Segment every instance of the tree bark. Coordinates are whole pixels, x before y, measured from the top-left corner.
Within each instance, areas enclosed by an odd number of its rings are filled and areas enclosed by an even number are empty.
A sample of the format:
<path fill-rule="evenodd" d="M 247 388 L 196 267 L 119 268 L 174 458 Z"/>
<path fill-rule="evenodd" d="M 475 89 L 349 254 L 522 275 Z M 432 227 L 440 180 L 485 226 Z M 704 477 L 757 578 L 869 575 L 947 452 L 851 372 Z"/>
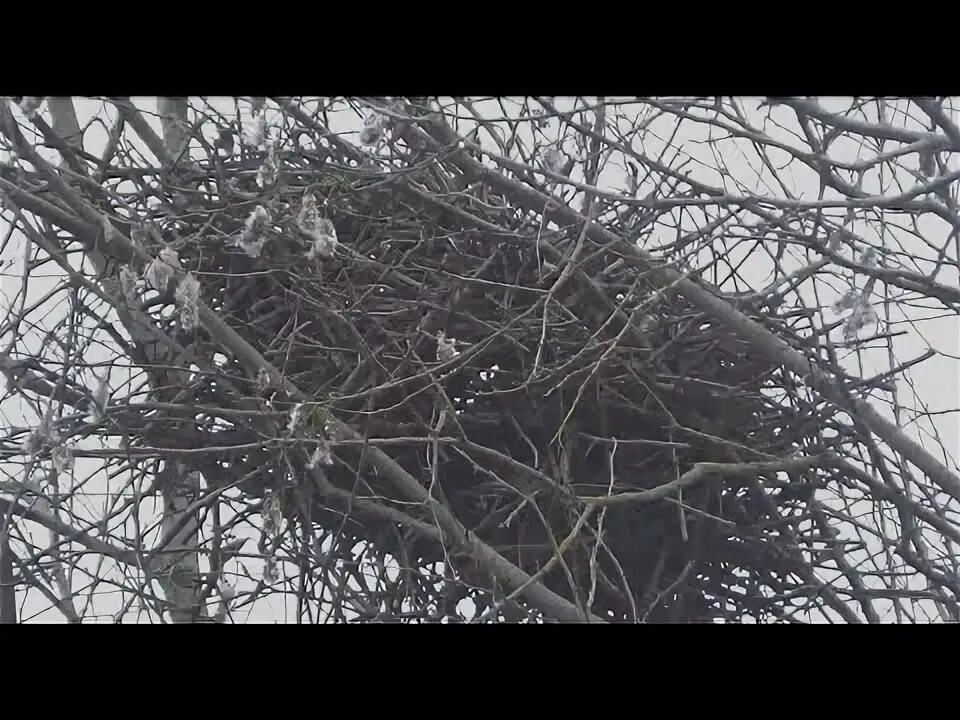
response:
<path fill-rule="evenodd" d="M 16 602 L 13 569 L 13 561 L 8 536 L 4 533 L 0 540 L 0 624 L 17 624 Z"/>
<path fill-rule="evenodd" d="M 189 141 L 188 130 L 187 112 L 188 106 L 186 97 L 158 97 L 157 104 L 163 135 L 163 142 L 172 157 L 177 160 L 186 149 Z"/>
<path fill-rule="evenodd" d="M 175 539 L 168 543 L 168 550 L 191 548 L 193 553 L 179 557 L 167 571 L 160 573 L 159 581 L 172 608 L 170 614 L 174 622 L 191 622 L 205 613 L 197 608 L 199 560 L 196 550 L 199 539 L 199 528 L 195 522 L 188 521 Z M 187 133 L 187 98 L 157 98 L 164 140 L 162 161 L 169 162 L 180 155 L 189 140 Z M 165 514 L 161 523 L 164 531 L 179 525 L 183 510 L 191 503 L 187 498 L 199 491 L 199 476 L 179 466 L 171 470 L 169 482 L 161 483 Z M 78 148 L 81 134 L 72 98 L 49 98 L 48 103 L 53 119 L 54 133 Z M 146 354 L 149 365 L 160 366 L 165 358 L 157 357 L 157 346 L 126 313 L 120 313 L 121 319 L 131 336 Z M 109 268 L 115 266 L 104 253 L 95 250 L 87 254 L 101 276 Z M 176 387 L 180 385 L 173 373 L 156 371 L 152 373 L 155 387 Z"/>
<path fill-rule="evenodd" d="M 206 613 L 198 606 L 201 587 L 199 579 L 199 556 L 197 552 L 199 541 L 199 524 L 195 518 L 185 519 L 183 514 L 192 502 L 200 495 L 200 474 L 178 464 L 173 467 L 171 480 L 162 484 L 162 492 L 164 503 L 163 533 L 186 522 L 182 529 L 170 543 L 171 547 L 192 550 L 179 557 L 170 572 L 162 574 L 161 583 L 168 601 L 172 602 L 171 619 L 176 623 L 192 623 Z M 157 97 L 157 103 L 165 147 L 169 156 L 176 160 L 186 151 L 189 141 L 188 130 L 187 97 Z"/>

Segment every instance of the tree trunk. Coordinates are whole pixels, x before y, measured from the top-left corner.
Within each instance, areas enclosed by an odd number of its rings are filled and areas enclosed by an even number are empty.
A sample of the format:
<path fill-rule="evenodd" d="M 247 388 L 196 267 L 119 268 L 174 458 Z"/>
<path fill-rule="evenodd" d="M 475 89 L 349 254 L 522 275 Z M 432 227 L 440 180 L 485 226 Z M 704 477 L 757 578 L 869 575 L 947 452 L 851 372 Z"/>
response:
<path fill-rule="evenodd" d="M 175 547 L 191 548 L 193 552 L 181 555 L 169 574 L 165 574 L 161 582 L 168 601 L 172 602 L 171 618 L 176 623 L 190 623 L 205 615 L 204 609 L 198 607 L 201 584 L 199 580 L 199 556 L 196 551 L 199 540 L 199 525 L 196 518 L 185 520 L 183 514 L 200 492 L 200 475 L 178 464 L 174 466 L 171 481 L 162 484 L 162 491 L 164 503 L 163 536 L 183 522 L 187 522 L 171 543 Z M 158 97 L 157 101 L 164 141 L 167 150 L 174 159 L 178 159 L 186 150 L 189 142 L 187 112 L 187 97 Z"/>
<path fill-rule="evenodd" d="M 164 549 L 157 559 L 158 579 L 167 599 L 172 605 L 170 612 L 173 623 L 191 623 L 206 615 L 205 609 L 199 606 L 199 596 L 201 589 L 198 548 L 199 534 L 199 525 L 195 510 L 191 512 L 189 508 L 199 498 L 201 487 L 201 475 L 176 462 L 162 471 L 162 493 L 164 501 L 164 515 L 161 525 L 162 530 L 161 539 Z M 186 513 L 191 513 L 193 517 L 185 518 Z"/>
<path fill-rule="evenodd" d="M 158 113 L 160 117 L 164 143 L 167 149 L 174 159 L 178 159 L 187 147 L 189 140 L 188 132 L 189 128 L 187 120 L 187 97 L 158 97 L 157 101 Z"/>
<path fill-rule="evenodd" d="M 5 533 L 0 540 L 0 624 L 17 624 L 16 603 L 13 570 L 13 560 L 8 538 Z"/>
<path fill-rule="evenodd" d="M 160 572 L 158 580 L 172 608 L 170 612 L 174 622 L 192 622 L 205 612 L 197 608 L 199 559 L 195 551 L 199 537 L 199 526 L 192 519 L 182 527 L 175 538 L 167 543 L 167 550 L 193 549 L 193 553 L 185 556 L 177 555 L 172 568 L 166 561 L 161 564 L 167 570 Z M 169 481 L 161 484 L 164 504 L 163 533 L 162 537 L 166 538 L 170 530 L 180 524 L 183 511 L 191 502 L 187 498 L 199 492 L 199 475 L 178 467 L 175 473 L 172 468 Z M 165 148 L 171 157 L 177 158 L 188 143 L 186 98 L 157 98 Z M 72 98 L 48 98 L 48 106 L 52 114 L 54 132 L 72 145 L 79 146 L 81 134 Z M 163 366 L 167 359 L 158 356 L 158 346 L 147 337 L 131 315 L 121 311 L 120 315 L 125 327 L 146 355 L 148 366 Z M 154 387 L 181 387 L 179 373 L 156 371 L 151 373 Z M 101 276 L 115 266 L 103 252 L 94 251 L 87 254 Z M 171 555 L 165 554 L 161 558 L 169 559 Z"/>

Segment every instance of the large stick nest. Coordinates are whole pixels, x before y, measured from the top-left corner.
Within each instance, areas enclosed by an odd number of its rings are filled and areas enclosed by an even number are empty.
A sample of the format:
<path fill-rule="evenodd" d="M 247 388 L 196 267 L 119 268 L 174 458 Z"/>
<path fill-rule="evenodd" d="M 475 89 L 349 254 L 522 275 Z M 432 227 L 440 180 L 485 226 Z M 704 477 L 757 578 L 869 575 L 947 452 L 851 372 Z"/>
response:
<path fill-rule="evenodd" d="M 581 240 L 582 227 L 543 227 L 539 218 L 460 202 L 501 229 L 473 228 L 378 176 L 327 163 L 285 177 L 282 186 L 257 194 L 256 199 L 199 207 L 179 218 L 171 240 L 183 265 L 200 281 L 201 299 L 313 400 L 298 408 L 275 388 L 259 386 L 231 357 L 219 369 L 265 409 L 282 413 L 281 434 L 291 412 L 305 444 L 323 446 L 327 412 L 353 425 L 446 503 L 466 527 L 530 575 L 541 569 L 574 527 L 588 497 L 651 489 L 669 483 L 700 462 L 743 462 L 822 450 L 824 428 L 842 430 L 826 407 L 802 403 L 779 371 L 671 291 L 658 291 L 625 263 L 615 247 L 601 248 Z M 565 565 L 543 579 L 554 592 L 584 604 L 593 593 L 595 613 L 604 618 L 691 621 L 782 614 L 784 594 L 813 594 L 811 566 L 844 554 L 813 494 L 825 481 L 822 469 L 705 481 L 663 501 L 616 506 L 603 513 L 600 548 L 596 521 L 586 524 L 565 555 Z M 222 462 L 247 493 L 275 493 L 289 516 L 306 514 L 337 533 L 347 549 L 361 538 L 415 566 L 444 558 L 438 543 L 417 540 L 386 519 L 329 511 L 328 498 L 312 495 L 314 507 L 306 508 L 295 489 L 308 478 L 302 454 L 281 438 L 253 452 L 227 453 Z M 325 472 L 336 487 L 390 504 L 388 492 L 361 463 L 362 449 L 335 441 L 335 461 Z M 310 194 L 336 229 L 339 245 L 329 258 L 314 254 L 296 219 Z M 744 305 L 764 325 L 790 337 L 796 316 L 779 317 L 774 308 Z M 259 205 L 270 214 L 258 237 L 263 250 L 245 252 L 247 220 Z M 197 403 L 224 403 L 224 390 L 215 379 L 194 388 Z M 270 438 L 270 430 L 240 422 L 234 442 Z"/>

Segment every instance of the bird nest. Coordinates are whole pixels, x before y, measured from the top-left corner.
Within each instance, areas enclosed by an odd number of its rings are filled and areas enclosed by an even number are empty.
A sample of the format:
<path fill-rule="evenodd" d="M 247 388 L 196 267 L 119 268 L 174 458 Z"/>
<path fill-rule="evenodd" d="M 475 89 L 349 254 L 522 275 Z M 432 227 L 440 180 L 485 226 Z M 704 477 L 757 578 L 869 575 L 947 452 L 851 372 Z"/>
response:
<path fill-rule="evenodd" d="M 448 582 L 441 593 L 432 582 L 407 580 L 393 616 L 430 618 L 464 597 L 514 621 L 537 613 L 516 594 L 509 598 L 481 566 L 445 543 L 442 534 L 411 531 L 433 525 L 430 510 L 397 495 L 366 460 L 371 446 L 384 451 L 487 546 L 574 604 L 610 621 L 702 621 L 780 616 L 823 601 L 844 613 L 844 601 L 817 581 L 813 569 L 831 560 L 843 567 L 844 548 L 814 492 L 828 481 L 843 481 L 844 471 L 802 464 L 779 471 L 773 461 L 812 455 L 847 432 L 823 404 L 807 400 L 781 369 L 758 356 L 670 288 L 658 289 L 613 247 L 586 242 L 582 226 L 559 227 L 489 199 L 488 208 L 467 197 L 435 203 L 419 184 L 328 162 L 286 174 L 272 190 L 260 190 L 251 170 L 230 199 L 196 200 L 157 233 L 140 236 L 146 250 L 156 256 L 161 235 L 199 285 L 199 298 L 308 397 L 296 402 L 263 373 L 253 377 L 238 357 L 219 356 L 216 375 L 199 373 L 192 389 L 196 402 L 262 411 L 227 422 L 198 414 L 199 444 L 225 446 L 222 457 L 202 468 L 211 485 L 235 483 L 285 517 L 319 527 L 331 542 L 323 556 L 347 559 L 357 542 L 407 568 L 428 568 L 444 560 Z M 797 316 L 747 298 L 740 309 L 795 344 Z M 183 346 L 207 341 L 204 331 L 178 314 L 167 316 Z M 740 473 L 712 474 L 707 463 L 743 463 L 771 462 Z M 330 429 L 331 417 L 353 426 L 363 440 L 338 438 Z M 466 223 L 461 206 L 484 221 Z M 326 484 L 317 487 L 309 471 L 321 472 Z"/>

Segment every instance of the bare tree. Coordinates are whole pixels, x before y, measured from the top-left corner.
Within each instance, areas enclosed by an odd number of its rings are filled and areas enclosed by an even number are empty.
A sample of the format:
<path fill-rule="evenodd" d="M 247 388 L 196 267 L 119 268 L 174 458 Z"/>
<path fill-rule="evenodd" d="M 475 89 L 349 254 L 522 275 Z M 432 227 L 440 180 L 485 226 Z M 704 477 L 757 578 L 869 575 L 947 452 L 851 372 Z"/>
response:
<path fill-rule="evenodd" d="M 5 223 L 0 367 L 6 379 L 0 489 L 0 619 L 216 622 L 273 619 L 300 622 L 952 622 L 960 619 L 960 478 L 943 434 L 956 433 L 956 392 L 931 399 L 916 389 L 933 367 L 950 378 L 958 358 L 924 338 L 932 322 L 951 337 L 960 300 L 959 128 L 950 99 L 521 98 L 158 98 L 155 106 L 122 97 L 90 99 L 23 97 L 2 102 L 0 189 Z"/>

